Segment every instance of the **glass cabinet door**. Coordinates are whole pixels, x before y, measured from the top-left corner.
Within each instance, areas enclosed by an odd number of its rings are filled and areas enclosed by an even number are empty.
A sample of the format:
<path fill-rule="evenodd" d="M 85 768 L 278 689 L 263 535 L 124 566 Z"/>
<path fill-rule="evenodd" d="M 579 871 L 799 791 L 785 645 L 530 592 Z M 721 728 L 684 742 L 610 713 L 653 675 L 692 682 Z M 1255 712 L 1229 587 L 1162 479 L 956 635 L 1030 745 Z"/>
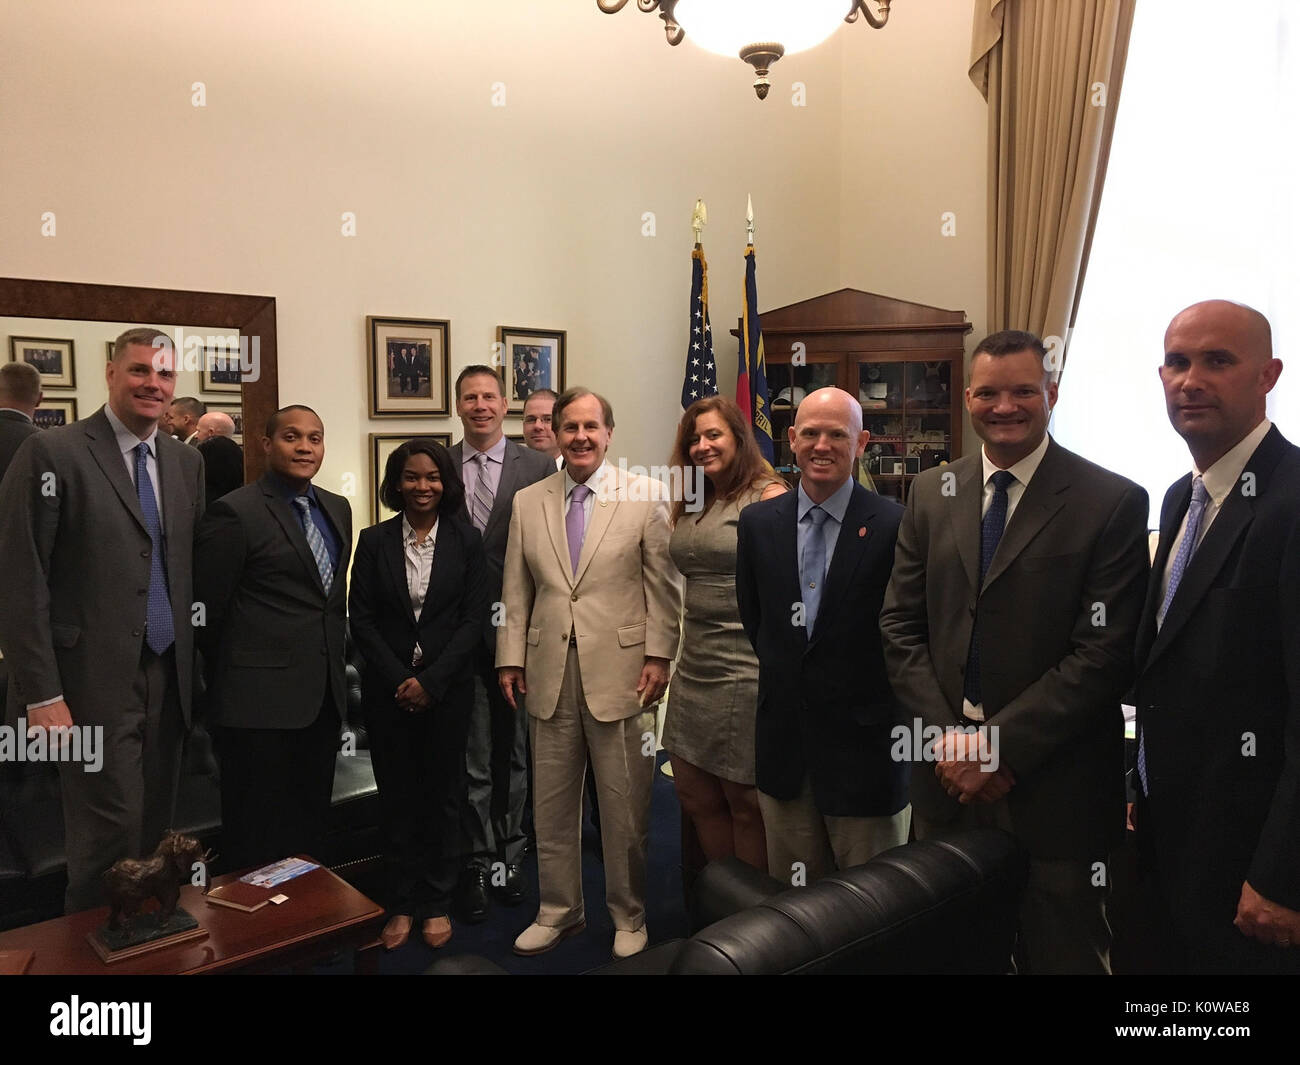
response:
<path fill-rule="evenodd" d="M 838 362 L 809 361 L 806 365 L 798 366 L 785 363 L 767 363 L 766 368 L 776 470 L 790 481 L 798 472 L 788 440 L 788 430 L 793 425 L 795 412 L 800 402 L 811 392 L 823 387 L 838 385 Z"/>
<path fill-rule="evenodd" d="M 921 471 L 951 460 L 951 432 L 953 404 L 951 361 L 867 361 L 858 363 L 859 398 L 863 408 L 864 427 L 872 434 L 862 464 L 877 492 L 903 502 L 910 479 Z"/>

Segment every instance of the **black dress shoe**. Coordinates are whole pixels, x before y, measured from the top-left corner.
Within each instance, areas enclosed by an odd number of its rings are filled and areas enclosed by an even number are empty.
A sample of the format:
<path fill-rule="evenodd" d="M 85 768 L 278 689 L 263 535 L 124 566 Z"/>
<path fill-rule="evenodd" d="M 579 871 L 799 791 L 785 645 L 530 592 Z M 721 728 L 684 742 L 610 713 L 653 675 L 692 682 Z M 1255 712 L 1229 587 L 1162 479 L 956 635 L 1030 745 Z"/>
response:
<path fill-rule="evenodd" d="M 520 865 L 511 863 L 505 865 L 505 880 L 503 885 L 497 889 L 501 901 L 510 906 L 514 906 L 523 902 L 525 898 L 525 884 Z"/>
<path fill-rule="evenodd" d="M 465 920 L 472 923 L 479 923 L 486 919 L 489 910 L 488 871 L 479 865 L 468 866 L 463 872 L 457 890 L 457 904 Z"/>

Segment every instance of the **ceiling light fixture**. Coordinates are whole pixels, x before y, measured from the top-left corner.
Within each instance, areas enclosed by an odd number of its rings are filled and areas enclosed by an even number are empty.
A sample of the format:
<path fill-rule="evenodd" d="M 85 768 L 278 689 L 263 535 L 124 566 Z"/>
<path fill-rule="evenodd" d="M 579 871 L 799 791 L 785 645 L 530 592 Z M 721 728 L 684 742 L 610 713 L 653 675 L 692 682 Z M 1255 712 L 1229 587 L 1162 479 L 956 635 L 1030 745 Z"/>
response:
<path fill-rule="evenodd" d="M 737 56 L 754 67 L 757 76 L 753 86 L 759 99 L 765 99 L 771 86 L 768 77 L 771 66 L 783 56 L 814 47 L 830 37 L 842 22 L 856 23 L 859 13 L 872 28 L 883 28 L 890 14 L 890 0 L 637 0 L 637 6 L 643 13 L 659 12 L 669 45 L 676 46 L 688 35 L 699 46 L 722 56 Z M 597 0 L 598 9 L 610 15 L 621 11 L 629 0 Z"/>

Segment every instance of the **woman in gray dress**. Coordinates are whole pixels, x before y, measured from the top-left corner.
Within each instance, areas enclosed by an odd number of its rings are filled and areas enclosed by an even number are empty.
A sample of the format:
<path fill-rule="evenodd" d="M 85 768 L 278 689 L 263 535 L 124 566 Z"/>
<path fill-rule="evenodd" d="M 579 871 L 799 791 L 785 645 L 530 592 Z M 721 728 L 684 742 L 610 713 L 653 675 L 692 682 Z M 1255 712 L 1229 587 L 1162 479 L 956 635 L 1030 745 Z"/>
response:
<path fill-rule="evenodd" d="M 788 490 L 763 458 L 739 406 L 726 396 L 713 396 L 694 402 L 683 414 L 670 464 L 678 468 L 701 467 L 704 477 L 703 512 L 688 512 L 681 498 L 674 504 L 670 556 L 686 579 L 682 653 L 671 685 L 662 741 L 671 758 L 675 786 L 683 811 L 692 819 L 705 857 L 712 860 L 734 855 L 760 869 L 766 869 L 766 840 L 755 788 L 755 723 L 759 665 L 740 621 L 735 590 L 737 523 L 742 508 Z"/>

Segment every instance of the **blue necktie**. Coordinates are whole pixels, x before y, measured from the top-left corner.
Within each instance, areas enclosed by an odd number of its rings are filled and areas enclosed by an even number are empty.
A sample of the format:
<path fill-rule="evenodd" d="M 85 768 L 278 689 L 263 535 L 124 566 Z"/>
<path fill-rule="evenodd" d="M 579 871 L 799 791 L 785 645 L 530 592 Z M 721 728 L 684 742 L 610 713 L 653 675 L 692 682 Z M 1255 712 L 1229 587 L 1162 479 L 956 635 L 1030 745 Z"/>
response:
<path fill-rule="evenodd" d="M 1197 476 L 1193 479 L 1192 495 L 1187 515 L 1185 532 L 1171 569 L 1168 587 L 1156 620 L 1158 629 L 1162 625 L 1195 548 L 1205 508 L 1208 502 L 1208 495 L 1201 477 Z M 1143 794 L 1149 794 L 1146 761 L 1145 736 L 1139 732 L 1137 768 Z"/>
<path fill-rule="evenodd" d="M 823 529 L 828 513 L 819 506 L 813 506 L 804 516 L 811 526 L 805 541 L 805 548 L 800 563 L 800 577 L 806 636 L 810 638 L 813 632 L 819 606 L 826 569 L 825 539 Z"/>
<path fill-rule="evenodd" d="M 310 511 L 310 499 L 305 495 L 297 495 L 292 499 L 299 511 L 308 545 L 317 566 L 327 596 L 331 590 L 334 573 L 334 567 L 322 535 L 312 519 Z"/>
<path fill-rule="evenodd" d="M 998 470 L 992 476 L 994 495 L 981 525 L 980 588 L 989 568 L 1005 528 L 1009 503 L 1007 488 L 1016 480 L 1008 470 Z M 973 625 L 964 680 L 964 698 L 974 706 L 982 704 L 982 696 L 979 649 L 979 612 L 978 605 Z"/>
<path fill-rule="evenodd" d="M 175 641 L 174 622 L 170 601 L 165 564 L 165 549 L 158 506 L 147 465 L 148 445 L 142 441 L 136 448 L 135 478 L 138 497 L 145 526 L 152 543 L 147 605 L 146 643 L 155 654 L 162 655 Z"/>

